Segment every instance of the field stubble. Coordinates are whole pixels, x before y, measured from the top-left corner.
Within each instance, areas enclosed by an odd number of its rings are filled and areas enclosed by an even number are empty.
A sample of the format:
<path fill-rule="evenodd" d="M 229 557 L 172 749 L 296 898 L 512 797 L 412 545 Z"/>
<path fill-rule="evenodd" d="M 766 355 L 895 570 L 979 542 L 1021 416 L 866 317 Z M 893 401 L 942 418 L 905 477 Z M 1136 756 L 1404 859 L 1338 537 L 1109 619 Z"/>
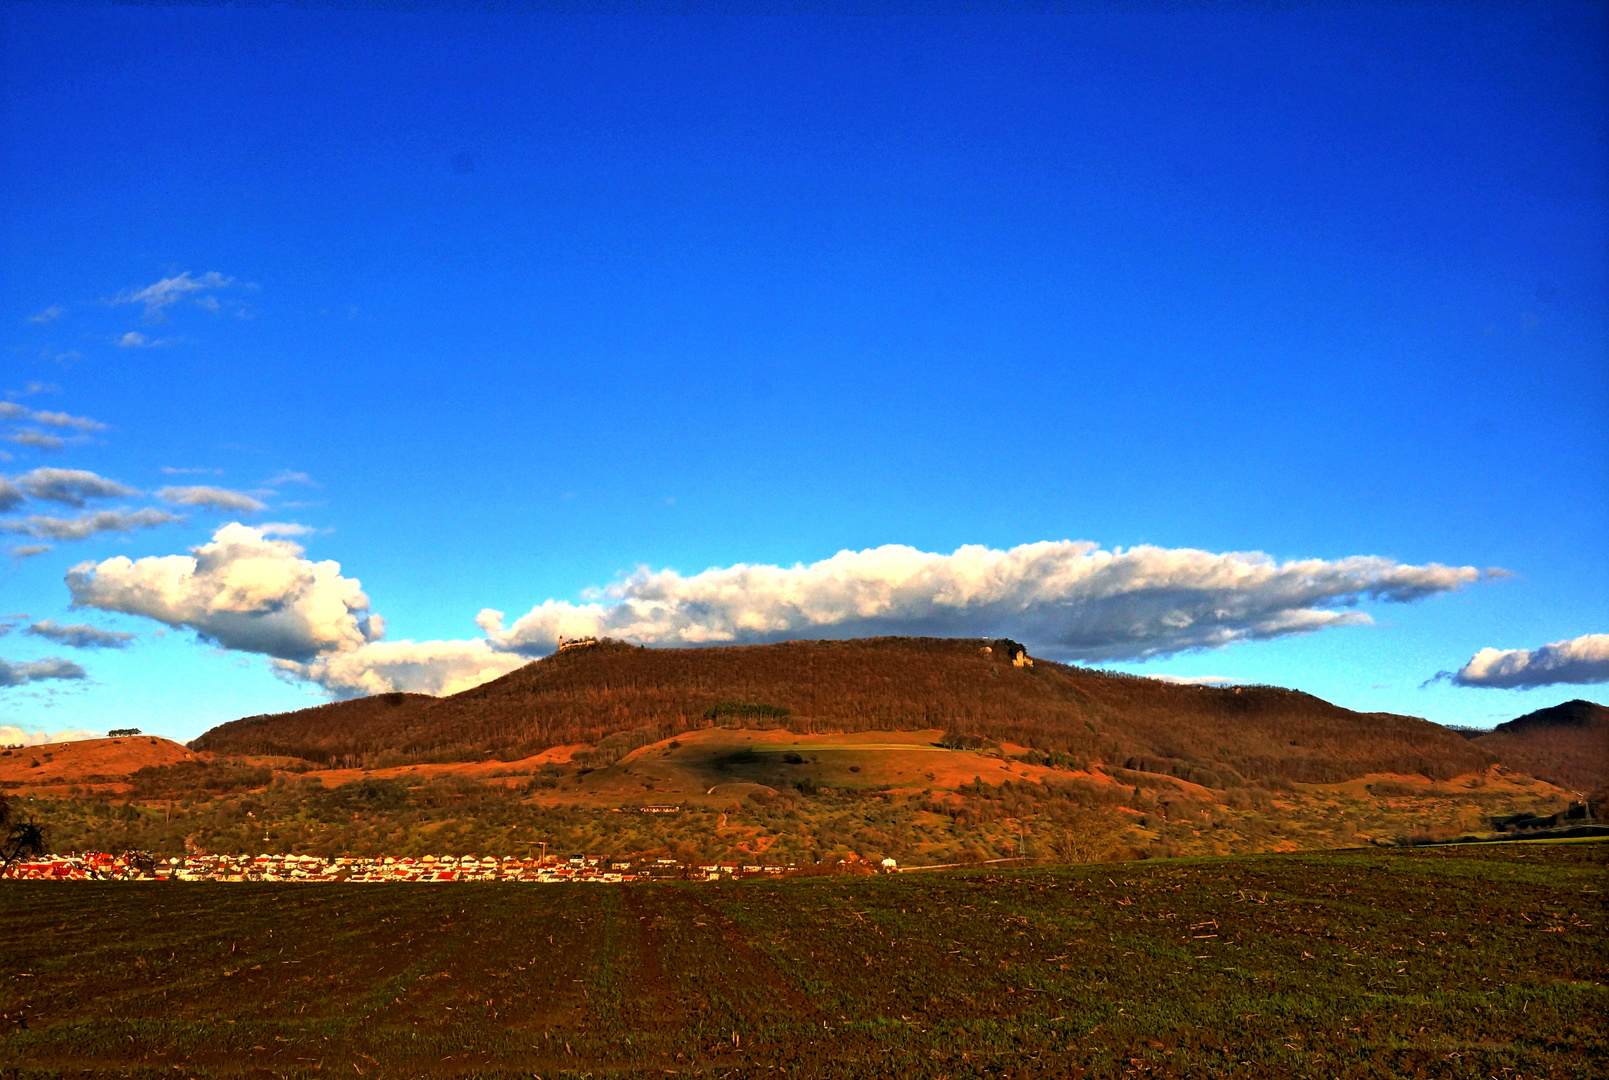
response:
<path fill-rule="evenodd" d="M 1608 1074 L 1605 903 L 1607 844 L 1534 844 L 1149 862 L 1067 868 L 687 885 L 577 886 L 394 886 L 6 884 L 0 887 L 0 1076 L 657 1076 L 661 1075 L 906 1076 L 1594 1077 Z"/>

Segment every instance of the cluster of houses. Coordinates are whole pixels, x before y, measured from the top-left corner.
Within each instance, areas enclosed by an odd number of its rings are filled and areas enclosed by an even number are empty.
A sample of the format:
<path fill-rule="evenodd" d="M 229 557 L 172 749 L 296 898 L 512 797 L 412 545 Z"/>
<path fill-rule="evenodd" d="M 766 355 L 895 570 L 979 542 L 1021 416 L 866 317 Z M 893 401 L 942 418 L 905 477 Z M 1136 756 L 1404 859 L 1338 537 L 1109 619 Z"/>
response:
<path fill-rule="evenodd" d="M 308 855 L 262 854 L 255 857 L 205 854 L 163 859 L 132 851 L 122 855 L 102 853 L 55 855 L 15 863 L 5 870 L 5 878 L 29 880 L 285 881 L 296 882 L 445 882 L 491 881 L 616 883 L 655 879 L 716 880 L 746 877 L 780 876 L 797 870 L 797 866 L 722 863 L 686 864 L 668 857 L 636 862 L 607 860 L 598 856 L 548 857 L 539 858 L 455 856 L 391 857 L 321 857 Z M 897 868 L 890 858 L 881 865 L 886 872 Z"/>

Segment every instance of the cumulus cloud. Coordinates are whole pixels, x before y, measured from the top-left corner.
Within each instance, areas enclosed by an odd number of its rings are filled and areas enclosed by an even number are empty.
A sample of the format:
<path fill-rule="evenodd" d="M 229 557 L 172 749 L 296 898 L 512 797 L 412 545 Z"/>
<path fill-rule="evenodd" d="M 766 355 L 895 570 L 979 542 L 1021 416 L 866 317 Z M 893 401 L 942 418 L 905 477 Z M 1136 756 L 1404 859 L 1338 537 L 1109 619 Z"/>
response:
<path fill-rule="evenodd" d="M 135 511 L 100 511 L 81 515 L 75 518 L 60 518 L 38 515 L 31 516 L 19 522 L 0 522 L 0 532 L 21 533 L 35 538 L 68 541 L 82 540 L 101 533 L 114 532 L 129 532 L 139 528 L 153 528 L 169 523 L 183 521 L 181 517 L 159 510 L 147 508 Z"/>
<path fill-rule="evenodd" d="M 63 625 L 47 619 L 30 625 L 25 632 L 61 644 L 76 648 L 92 649 L 103 648 L 122 649 L 137 636 L 131 633 L 109 631 L 86 624 L 71 624 Z"/>
<path fill-rule="evenodd" d="M 136 490 L 89 471 L 52 468 L 37 468 L 16 478 L 16 483 L 30 496 L 36 499 L 55 502 L 75 507 L 83 507 L 89 499 L 123 497 L 140 494 Z"/>
<path fill-rule="evenodd" d="M 378 616 L 369 614 L 369 602 L 356 579 L 341 577 L 339 565 L 333 561 L 313 562 L 302 557 L 303 549 L 292 541 L 268 538 L 263 531 L 233 522 L 218 529 L 209 543 L 193 548 L 191 554 L 133 560 L 120 556 L 99 563 L 85 562 L 70 569 L 66 579 L 75 606 L 140 615 L 176 628 L 188 628 L 220 646 L 305 663 L 322 653 L 352 651 L 382 636 L 383 624 Z"/>
<path fill-rule="evenodd" d="M 476 619 L 496 648 L 533 655 L 552 650 L 559 636 L 605 634 L 647 644 L 755 643 L 808 635 L 840 637 L 892 634 L 1018 638 L 1044 655 L 1089 662 L 1135 660 L 1372 621 L 1353 607 L 1361 601 L 1408 602 L 1462 587 L 1481 577 L 1475 567 L 1413 566 L 1374 556 L 1280 562 L 1260 553 L 1226 553 L 1147 547 L 1106 551 L 1089 542 L 1060 541 L 1029 544 L 1004 551 L 968 545 L 947 556 L 896 545 L 840 554 L 807 566 L 738 565 L 684 577 L 672 570 L 638 572 L 582 604 L 547 600 L 505 628 L 502 613 L 486 609 Z"/>
<path fill-rule="evenodd" d="M 1585 684 L 1609 682 L 1609 634 L 1588 634 L 1576 638 L 1549 643 L 1534 650 L 1483 648 L 1455 673 L 1442 672 L 1437 676 L 1462 686 L 1500 688 L 1528 688 L 1560 684 Z"/>
<path fill-rule="evenodd" d="M 49 657 L 38 661 L 26 662 L 11 662 L 0 658 L 0 688 L 21 686 L 29 683 L 48 680 L 82 680 L 88 675 L 80 665 L 61 657 Z"/>
<path fill-rule="evenodd" d="M 141 303 L 148 318 L 160 318 L 165 309 L 183 299 L 230 287 L 236 280 L 214 271 L 195 276 L 186 271 L 174 276 L 165 278 L 143 288 L 126 290 L 110 300 L 111 305 Z"/>
<path fill-rule="evenodd" d="M 0 512 L 5 512 L 13 509 L 24 501 L 25 497 L 20 488 L 13 482 L 0 476 Z"/>
<path fill-rule="evenodd" d="M 208 486 L 189 486 L 173 487 L 160 488 L 157 495 L 164 500 L 171 503 L 223 511 L 233 511 L 255 513 L 265 509 L 265 504 L 247 494 L 223 488 Z"/>
<path fill-rule="evenodd" d="M 0 725 L 0 747 L 35 746 L 105 737 L 102 733 L 72 729 L 53 732 L 26 732 L 21 728 L 14 725 Z"/>
<path fill-rule="evenodd" d="M 283 675 L 297 679 L 316 682 L 338 696 L 358 696 L 400 690 L 438 695 L 454 694 L 507 674 L 530 662 L 528 657 L 494 650 L 483 640 L 373 642 L 353 650 L 322 655 L 310 662 L 274 660 L 277 671 Z"/>

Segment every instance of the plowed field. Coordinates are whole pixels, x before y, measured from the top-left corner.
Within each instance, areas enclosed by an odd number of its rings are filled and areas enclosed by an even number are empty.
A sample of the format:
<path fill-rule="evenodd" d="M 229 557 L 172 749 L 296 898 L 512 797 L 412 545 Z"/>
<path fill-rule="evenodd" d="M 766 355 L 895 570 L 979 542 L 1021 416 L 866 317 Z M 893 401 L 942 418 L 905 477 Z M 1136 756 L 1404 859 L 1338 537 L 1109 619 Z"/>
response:
<path fill-rule="evenodd" d="M 1609 1076 L 1609 933 L 1605 930 L 1606 844 L 1586 842 L 1187 860 L 1028 870 L 649 886 L 379 886 L 8 883 L 0 887 L 0 1076 L 812 1076 L 1586 1077 Z"/>

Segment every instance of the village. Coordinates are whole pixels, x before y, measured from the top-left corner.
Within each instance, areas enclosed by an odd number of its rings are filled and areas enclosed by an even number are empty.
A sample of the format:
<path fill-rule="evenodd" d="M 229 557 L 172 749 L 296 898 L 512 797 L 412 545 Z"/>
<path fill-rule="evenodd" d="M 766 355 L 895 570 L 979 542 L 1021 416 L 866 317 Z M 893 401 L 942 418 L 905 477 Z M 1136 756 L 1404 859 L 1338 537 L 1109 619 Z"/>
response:
<path fill-rule="evenodd" d="M 9 880 L 94 881 L 185 881 L 348 883 L 446 883 L 450 882 L 619 883 L 653 880 L 713 881 L 798 874 L 798 866 L 724 863 L 690 864 L 667 858 L 637 861 L 616 861 L 593 855 L 495 858 L 470 856 L 375 857 L 262 854 L 256 856 L 199 854 L 161 858 L 137 851 L 120 854 L 94 853 L 52 855 L 15 862 L 0 875 Z M 864 872 L 896 872 L 896 861 L 886 858 L 879 863 L 847 868 Z"/>

